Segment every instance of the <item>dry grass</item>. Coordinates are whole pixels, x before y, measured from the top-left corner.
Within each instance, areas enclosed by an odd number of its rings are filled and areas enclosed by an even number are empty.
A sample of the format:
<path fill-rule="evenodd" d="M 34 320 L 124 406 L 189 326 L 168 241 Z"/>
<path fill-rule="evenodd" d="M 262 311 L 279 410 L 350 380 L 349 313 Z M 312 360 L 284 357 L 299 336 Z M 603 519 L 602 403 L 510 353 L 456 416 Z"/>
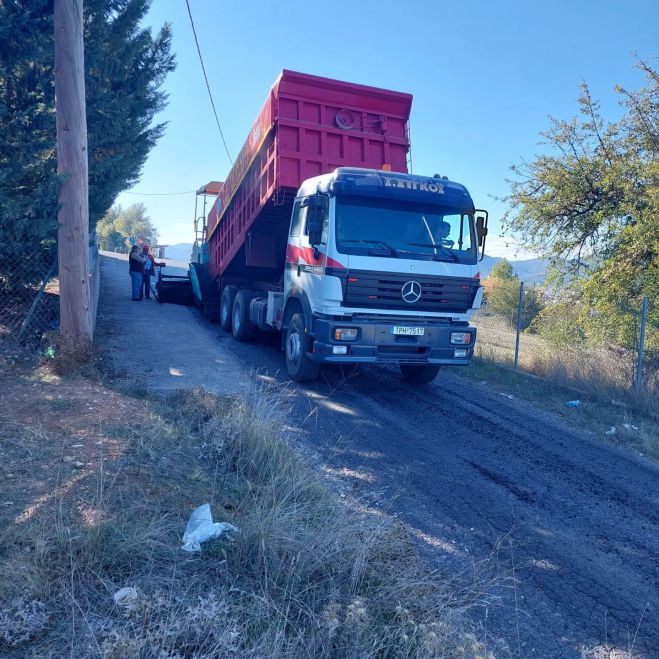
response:
<path fill-rule="evenodd" d="M 580 410 L 571 412 L 572 417 L 618 443 L 630 445 L 647 454 L 659 459 L 659 373 L 646 371 L 643 386 L 640 390 L 633 389 L 634 365 L 633 356 L 624 351 L 604 348 L 593 349 L 553 348 L 535 334 L 522 333 L 520 337 L 519 376 L 509 373 L 495 373 L 489 364 L 512 370 L 514 361 L 515 333 L 508 322 L 496 316 L 480 314 L 474 319 L 478 332 L 474 365 L 469 369 L 478 377 L 487 377 L 504 384 L 511 385 L 524 397 L 564 412 L 566 400 L 579 399 L 583 404 Z M 537 376 L 540 380 L 530 381 L 523 373 Z M 614 427 L 615 434 L 604 435 Z"/>
<path fill-rule="evenodd" d="M 78 414 L 89 398 L 46 405 L 40 418 L 23 424 L 21 434 L 32 436 L 28 457 L 32 465 L 50 465 L 54 481 L 46 487 L 27 490 L 17 510 L 5 514 L 6 531 L 0 540 L 0 652 L 8 656 L 182 657 L 187 656 L 349 657 L 486 656 L 490 654 L 474 636 L 465 612 L 482 598 L 486 583 L 478 574 L 454 580 L 425 568 L 418 560 L 414 543 L 399 524 L 384 515 L 369 514 L 336 496 L 321 474 L 280 437 L 287 413 L 286 396 L 263 388 L 241 402 L 223 400 L 200 391 L 183 393 L 163 402 L 132 399 L 114 392 L 107 416 L 95 408 L 87 439 L 90 447 L 79 468 L 65 460 L 71 445 L 71 428 L 58 428 L 54 420 Z M 217 519 L 235 524 L 241 530 L 232 540 L 223 536 L 204 545 L 201 555 L 189 555 L 179 549 L 182 532 L 191 509 L 209 500 Z M 116 606 L 112 595 L 125 585 L 137 589 L 137 598 L 129 608 Z M 14 424 L 4 423 L 3 448 L 21 446 Z M 97 403 L 102 388 L 94 385 L 88 395 Z M 11 485 L 0 485 L 2 498 L 12 497 Z M 14 472 L 26 457 L 15 455 Z M 32 382 L 29 399 L 38 391 Z M 129 405 L 133 415 L 120 414 Z"/>

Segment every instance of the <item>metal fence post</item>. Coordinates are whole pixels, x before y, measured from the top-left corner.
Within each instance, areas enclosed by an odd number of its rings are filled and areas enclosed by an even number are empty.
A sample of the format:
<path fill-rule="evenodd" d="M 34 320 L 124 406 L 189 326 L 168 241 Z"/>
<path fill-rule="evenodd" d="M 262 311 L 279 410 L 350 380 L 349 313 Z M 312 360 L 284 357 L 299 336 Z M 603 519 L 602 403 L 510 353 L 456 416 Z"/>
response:
<path fill-rule="evenodd" d="M 643 299 L 641 314 L 641 322 L 639 342 L 637 367 L 636 370 L 635 389 L 640 389 L 642 377 L 642 369 L 644 353 L 644 342 L 647 317 L 648 303 L 648 298 L 646 295 Z"/>
<path fill-rule="evenodd" d="M 523 281 L 520 282 L 519 293 L 517 314 L 516 335 L 515 349 L 514 364 L 514 368 L 516 371 L 518 367 L 519 347 L 520 341 L 521 323 L 522 315 L 523 297 L 524 285 Z"/>

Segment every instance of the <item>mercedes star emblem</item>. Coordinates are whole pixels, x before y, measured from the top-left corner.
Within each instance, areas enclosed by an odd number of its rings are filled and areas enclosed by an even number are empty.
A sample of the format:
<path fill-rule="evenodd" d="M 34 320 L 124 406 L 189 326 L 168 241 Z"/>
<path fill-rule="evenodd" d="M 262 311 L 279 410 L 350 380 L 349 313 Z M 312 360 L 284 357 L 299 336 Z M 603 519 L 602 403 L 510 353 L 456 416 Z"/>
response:
<path fill-rule="evenodd" d="M 402 298 L 405 302 L 410 304 L 415 303 L 420 299 L 421 295 L 421 286 L 418 282 L 414 281 L 408 281 L 402 286 L 401 293 Z"/>

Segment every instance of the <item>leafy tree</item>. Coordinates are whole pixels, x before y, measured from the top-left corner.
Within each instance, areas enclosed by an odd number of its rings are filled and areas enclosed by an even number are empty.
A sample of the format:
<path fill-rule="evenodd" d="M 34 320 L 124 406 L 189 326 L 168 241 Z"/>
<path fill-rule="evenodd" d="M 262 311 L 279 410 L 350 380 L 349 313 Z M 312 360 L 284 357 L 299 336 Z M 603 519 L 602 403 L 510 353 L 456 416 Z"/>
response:
<path fill-rule="evenodd" d="M 110 251 L 124 251 L 126 247 L 122 236 L 115 227 L 115 223 L 121 211 L 121 206 L 117 205 L 109 209 L 105 215 L 100 219 L 96 226 L 96 234 L 97 242 L 102 249 Z"/>
<path fill-rule="evenodd" d="M 516 279 L 505 279 L 488 277 L 484 282 L 487 310 L 508 320 L 512 325 L 516 324 L 519 300 L 519 292 L 520 282 Z M 528 328 L 543 307 L 541 291 L 534 288 L 525 288 L 522 301 L 521 316 L 521 326 L 523 330 Z"/>
<path fill-rule="evenodd" d="M 124 209 L 119 205 L 113 206 L 99 222 L 97 226 L 97 237 L 103 249 L 126 251 L 130 248 L 132 240 L 146 244 L 155 244 L 158 239 L 158 232 L 146 214 L 146 208 L 142 203 L 136 203 Z"/>
<path fill-rule="evenodd" d="M 586 339 L 582 324 L 583 311 L 579 302 L 575 300 L 562 300 L 546 305 L 532 322 L 530 327 L 553 348 L 559 349 L 571 346 L 575 347 L 583 345 Z"/>
<path fill-rule="evenodd" d="M 495 263 L 489 275 L 491 277 L 498 279 L 511 280 L 516 278 L 514 274 L 513 268 L 509 261 L 505 258 Z"/>
<path fill-rule="evenodd" d="M 165 106 L 166 94 L 161 90 L 166 74 L 175 67 L 171 49 L 171 29 L 167 24 L 156 34 L 140 26 L 151 0 L 85 0 L 85 54 L 89 165 L 89 191 L 90 223 L 92 228 L 110 206 L 118 193 L 136 181 L 149 152 L 163 132 L 164 124 L 153 124 L 154 116 Z M 0 228 L 5 252 L 28 249 L 56 236 L 58 180 L 56 169 L 53 70 L 53 19 L 52 0 L 7 0 L 0 4 Z"/>
<path fill-rule="evenodd" d="M 646 86 L 636 92 L 617 87 L 624 116 L 617 122 L 605 122 L 586 84 L 581 87 L 578 116 L 568 121 L 553 119 L 544 137 L 548 152 L 514 169 L 518 177 L 510 182 L 509 209 L 504 217 L 504 227 L 517 232 L 526 247 L 551 258 L 556 267 L 579 278 L 584 300 L 582 322 L 591 338 L 633 347 L 638 334 L 639 314 L 643 295 L 655 302 L 659 294 L 659 77 L 649 63 L 638 60 L 637 65 L 646 75 Z M 648 348 L 659 352 L 659 340 L 656 329 L 659 324 L 659 306 L 655 304 L 650 313 Z"/>

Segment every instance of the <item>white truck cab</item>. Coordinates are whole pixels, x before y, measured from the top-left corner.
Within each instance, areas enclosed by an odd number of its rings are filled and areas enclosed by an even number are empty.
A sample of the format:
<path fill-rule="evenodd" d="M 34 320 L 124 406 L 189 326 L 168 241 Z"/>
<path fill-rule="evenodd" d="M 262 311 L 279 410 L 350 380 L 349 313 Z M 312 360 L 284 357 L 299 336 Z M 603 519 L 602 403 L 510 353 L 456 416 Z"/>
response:
<path fill-rule="evenodd" d="M 487 211 L 477 211 L 465 186 L 440 178 L 354 168 L 338 168 L 332 173 L 307 180 L 301 186 L 294 202 L 287 245 L 282 293 L 270 292 L 267 299 L 252 301 L 252 319 L 261 326 L 265 320 L 273 329 L 282 330 L 288 373 L 296 380 L 314 380 L 322 363 L 398 363 L 407 381 L 431 382 L 442 365 L 467 365 L 472 357 L 477 330 L 469 325 L 471 315 L 480 305 L 482 297 L 478 268 L 487 232 Z"/>

